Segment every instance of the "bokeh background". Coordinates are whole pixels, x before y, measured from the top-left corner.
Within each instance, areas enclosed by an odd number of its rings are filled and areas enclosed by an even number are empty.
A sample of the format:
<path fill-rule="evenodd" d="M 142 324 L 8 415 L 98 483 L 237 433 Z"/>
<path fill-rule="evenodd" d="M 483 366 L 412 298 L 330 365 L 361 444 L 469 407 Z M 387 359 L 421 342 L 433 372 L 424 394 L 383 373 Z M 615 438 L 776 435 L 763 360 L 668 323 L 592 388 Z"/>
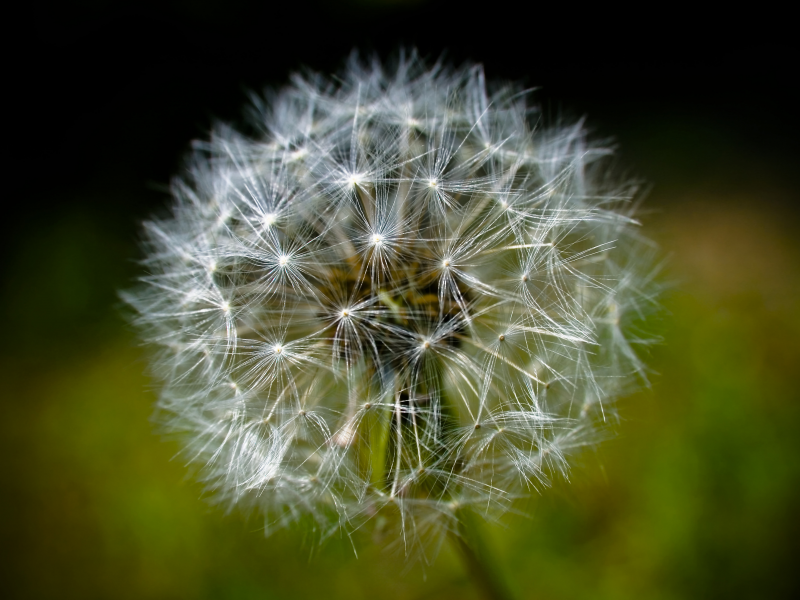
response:
<path fill-rule="evenodd" d="M 301 66 L 332 72 L 354 46 L 386 56 L 400 44 L 415 45 L 427 56 L 483 62 L 489 78 L 519 80 L 531 87 L 547 118 L 586 116 L 593 135 L 617 141 L 619 169 L 643 179 L 649 189 L 640 217 L 667 257 L 662 315 L 652 326 L 664 342 L 652 349 L 653 387 L 621 402 L 620 436 L 584 459 L 568 484 L 559 484 L 518 508 L 525 513 L 481 530 L 492 562 L 516 598 L 569 599 L 789 598 L 797 591 L 800 490 L 800 305 L 798 98 L 792 44 L 784 16 L 769 12 L 700 14 L 676 5 L 639 13 L 489 2 L 481 7 L 420 0 L 271 3 L 146 0 L 137 3 L 78 1 L 33 14 L 6 62 L 5 165 L 0 372 L 2 384 L 1 590 L 6 598 L 242 598 L 409 599 L 478 597 L 456 553 L 445 547 L 434 563 L 406 566 L 402 557 L 363 540 L 334 539 L 319 548 L 299 529 L 264 538 L 257 518 L 213 509 L 175 456 L 178 446 L 155 436 L 150 419 L 154 395 L 134 333 L 126 326 L 116 294 L 136 277 L 138 222 L 168 205 L 166 186 L 180 168 L 190 139 L 205 137 L 215 119 L 238 123 L 249 91 L 282 84 Z"/>

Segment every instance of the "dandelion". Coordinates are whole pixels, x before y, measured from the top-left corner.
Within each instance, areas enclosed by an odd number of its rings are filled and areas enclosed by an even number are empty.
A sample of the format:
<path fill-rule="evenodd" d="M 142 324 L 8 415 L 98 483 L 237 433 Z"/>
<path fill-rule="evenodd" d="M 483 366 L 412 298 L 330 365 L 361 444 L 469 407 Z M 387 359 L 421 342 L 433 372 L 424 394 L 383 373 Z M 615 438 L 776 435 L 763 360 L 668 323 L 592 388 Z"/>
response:
<path fill-rule="evenodd" d="M 311 517 L 324 536 L 373 524 L 410 553 L 427 553 L 471 511 L 491 519 L 508 510 L 513 501 L 568 475 L 571 457 L 596 441 L 613 416 L 613 401 L 645 378 L 635 328 L 653 304 L 649 243 L 640 236 L 631 205 L 637 188 L 608 177 L 608 150 L 589 141 L 581 124 L 545 126 L 523 92 L 511 85 L 488 91 L 481 67 L 427 67 L 412 53 L 390 69 L 352 59 L 340 79 L 301 76 L 267 103 L 256 99 L 251 121 L 260 133 L 253 139 L 221 126 L 193 155 L 187 174 L 173 184 L 173 214 L 145 225 L 147 273 L 139 288 L 125 294 L 146 341 L 156 349 L 151 365 L 162 385 L 158 407 L 165 426 L 183 435 L 186 454 L 221 504 L 259 509 L 269 529 Z"/>

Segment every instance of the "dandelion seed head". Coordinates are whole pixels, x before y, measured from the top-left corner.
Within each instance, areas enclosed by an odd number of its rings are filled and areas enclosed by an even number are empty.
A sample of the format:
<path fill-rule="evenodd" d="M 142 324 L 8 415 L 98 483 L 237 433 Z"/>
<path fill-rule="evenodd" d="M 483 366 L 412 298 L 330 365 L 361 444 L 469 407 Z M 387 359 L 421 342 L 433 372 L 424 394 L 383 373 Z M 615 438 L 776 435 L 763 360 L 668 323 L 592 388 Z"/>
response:
<path fill-rule="evenodd" d="M 631 215 L 635 186 L 608 173 L 608 150 L 590 141 L 580 124 L 542 125 L 527 96 L 513 85 L 488 90 L 480 66 L 429 68 L 412 52 L 391 68 L 352 60 L 339 78 L 296 77 L 293 85 L 276 94 L 254 130 L 268 132 L 252 140 L 223 127 L 195 154 L 187 173 L 173 184 L 174 214 L 146 225 L 146 271 L 139 288 L 125 294 L 146 341 L 156 349 L 151 367 L 161 383 L 159 411 L 170 431 L 184 432 L 186 457 L 202 466 L 202 479 L 223 505 L 260 509 L 270 529 L 311 515 L 326 535 L 359 529 L 372 517 L 396 524 L 409 554 L 447 532 L 461 511 L 475 506 L 490 519 L 510 509 L 512 501 L 567 475 L 573 455 L 600 439 L 599 431 L 613 419 L 614 400 L 647 380 L 638 348 L 648 342 L 639 325 L 655 304 L 651 247 Z"/>

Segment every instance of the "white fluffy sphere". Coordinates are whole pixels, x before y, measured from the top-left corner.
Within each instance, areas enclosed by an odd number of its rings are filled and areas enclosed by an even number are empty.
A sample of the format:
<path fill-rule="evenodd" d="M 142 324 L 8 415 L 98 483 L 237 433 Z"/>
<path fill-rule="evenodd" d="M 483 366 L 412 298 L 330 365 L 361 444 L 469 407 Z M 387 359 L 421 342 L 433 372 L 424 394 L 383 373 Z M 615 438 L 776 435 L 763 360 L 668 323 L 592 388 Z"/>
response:
<path fill-rule="evenodd" d="M 223 503 L 260 507 L 270 526 L 311 514 L 328 531 L 357 526 L 378 513 L 401 526 L 408 546 L 456 525 L 459 511 L 470 505 L 489 515 L 504 511 L 512 499 L 567 472 L 571 453 L 597 440 L 597 426 L 608 420 L 613 400 L 643 376 L 631 327 L 653 304 L 647 246 L 630 214 L 634 186 L 608 177 L 607 149 L 588 142 L 581 124 L 545 126 L 519 89 L 509 85 L 488 93 L 481 68 L 427 68 L 412 54 L 389 71 L 352 60 L 340 80 L 302 76 L 267 101 L 256 101 L 252 122 L 261 133 L 255 140 L 220 127 L 209 142 L 199 144 L 187 174 L 173 185 L 173 216 L 146 224 L 147 277 L 127 296 L 147 341 L 159 349 L 151 364 L 161 383 L 160 414 L 170 429 L 184 434 L 187 457 L 202 466 L 201 475 Z"/>

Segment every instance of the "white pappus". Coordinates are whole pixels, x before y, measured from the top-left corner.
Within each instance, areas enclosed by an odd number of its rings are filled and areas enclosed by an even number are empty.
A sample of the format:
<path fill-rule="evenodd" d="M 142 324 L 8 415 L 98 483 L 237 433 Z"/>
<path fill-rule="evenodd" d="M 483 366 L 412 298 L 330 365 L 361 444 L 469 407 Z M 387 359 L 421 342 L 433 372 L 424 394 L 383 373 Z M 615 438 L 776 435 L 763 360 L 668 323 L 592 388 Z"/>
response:
<path fill-rule="evenodd" d="M 654 305 L 652 245 L 641 236 L 631 208 L 636 186 L 609 177 L 608 150 L 589 141 L 582 124 L 546 126 L 522 90 L 510 84 L 488 91 L 481 67 L 427 66 L 412 53 L 400 56 L 393 68 L 351 60 L 339 79 L 296 75 L 291 85 L 266 100 L 255 98 L 251 119 L 259 134 L 252 139 L 220 125 L 207 142 L 197 144 L 186 174 L 172 184 L 173 214 L 145 224 L 146 274 L 137 288 L 123 294 L 153 355 L 151 366 L 160 383 L 159 420 L 185 440 L 185 453 L 220 503 L 260 509 L 269 529 L 311 516 L 324 535 L 373 523 L 396 527 L 407 552 L 456 529 L 461 511 L 469 508 L 493 518 L 509 508 L 512 500 L 567 474 L 571 455 L 597 441 L 618 397 L 646 379 L 635 347 L 647 341 L 635 329 Z"/>

